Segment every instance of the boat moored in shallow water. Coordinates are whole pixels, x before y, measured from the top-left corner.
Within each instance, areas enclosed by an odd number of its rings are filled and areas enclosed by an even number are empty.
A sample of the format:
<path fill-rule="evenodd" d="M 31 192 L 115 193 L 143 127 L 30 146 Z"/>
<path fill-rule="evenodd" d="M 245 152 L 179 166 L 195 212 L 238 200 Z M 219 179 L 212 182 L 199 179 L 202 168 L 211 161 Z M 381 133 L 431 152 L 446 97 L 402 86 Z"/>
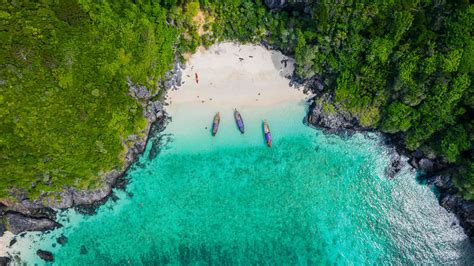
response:
<path fill-rule="evenodd" d="M 267 122 L 268 121 L 264 120 L 264 126 L 263 124 L 264 129 L 265 141 L 266 139 L 267 146 L 271 148 L 272 146 L 272 140 L 269 127 Z"/>
<path fill-rule="evenodd" d="M 214 137 L 217 133 L 219 127 L 220 119 L 220 114 L 218 111 L 217 113 L 214 117 L 212 128 L 212 134 Z"/>
<path fill-rule="evenodd" d="M 242 118 L 239 112 L 235 109 L 234 110 L 234 117 L 238 128 L 241 133 L 243 134 L 245 130 L 244 127 L 243 119 Z"/>

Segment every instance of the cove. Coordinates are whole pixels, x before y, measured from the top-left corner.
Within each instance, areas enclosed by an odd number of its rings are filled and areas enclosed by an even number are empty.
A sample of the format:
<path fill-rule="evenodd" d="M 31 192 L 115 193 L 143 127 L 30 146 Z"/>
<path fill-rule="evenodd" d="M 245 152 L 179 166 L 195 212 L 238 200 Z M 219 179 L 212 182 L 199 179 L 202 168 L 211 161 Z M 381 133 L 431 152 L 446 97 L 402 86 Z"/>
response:
<path fill-rule="evenodd" d="M 115 190 L 118 199 L 109 201 L 99 208 L 95 216 L 83 216 L 70 209 L 57 215 L 64 227 L 45 234 L 29 233 L 19 239 L 9 252 L 30 264 L 43 262 L 34 254 L 38 248 L 53 251 L 56 265 L 191 264 L 195 265 L 212 264 L 409 264 L 468 263 L 473 261 L 473 249 L 453 215 L 439 206 L 434 191 L 416 181 L 416 173 L 406 164 L 392 180 L 385 175 L 393 149 L 383 145 L 382 137 L 374 133 L 356 134 L 349 136 L 328 135 L 319 130 L 307 127 L 303 122 L 307 106 L 305 100 L 308 96 L 289 86 L 285 76 L 292 71 L 291 59 L 258 46 L 224 43 L 198 53 L 191 58 L 184 73 L 184 85 L 176 91 L 170 91 L 167 110 L 171 120 L 164 131 L 153 137 L 162 139 L 157 148 L 150 141 L 145 152 L 127 174 L 130 182 L 125 191 Z M 265 147 L 262 129 L 263 118 L 269 122 L 274 144 L 272 149 Z M 235 107 L 241 112 L 246 126 L 245 135 L 238 132 L 231 113 Z M 213 114 L 218 111 L 223 115 L 217 137 L 211 137 L 210 130 Z M 65 245 L 57 244 L 55 239 L 63 233 L 68 239 Z M 194 73 L 199 73 L 199 85 L 194 82 Z M 160 151 L 152 157 L 150 152 L 156 148 Z"/>

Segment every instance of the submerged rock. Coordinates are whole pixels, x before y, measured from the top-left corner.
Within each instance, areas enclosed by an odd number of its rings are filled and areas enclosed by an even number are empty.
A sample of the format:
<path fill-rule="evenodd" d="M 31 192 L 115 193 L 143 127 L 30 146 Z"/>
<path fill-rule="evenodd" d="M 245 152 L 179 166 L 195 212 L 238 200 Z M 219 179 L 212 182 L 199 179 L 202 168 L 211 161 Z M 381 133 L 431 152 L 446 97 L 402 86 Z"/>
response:
<path fill-rule="evenodd" d="M 10 247 L 11 247 L 15 244 L 17 243 L 17 239 L 15 238 L 14 238 L 10 241 L 9 246 Z"/>
<path fill-rule="evenodd" d="M 10 258 L 6 257 L 0 257 L 0 266 L 6 266 L 10 264 L 11 260 Z"/>
<path fill-rule="evenodd" d="M 84 246 L 86 245 L 81 245 L 80 250 L 80 254 L 83 255 L 87 254 L 87 252 L 88 252 L 86 247 Z"/>
<path fill-rule="evenodd" d="M 62 235 L 56 239 L 57 243 L 61 245 L 65 245 L 66 244 L 68 239 L 67 238 L 66 236 Z"/>
<path fill-rule="evenodd" d="M 46 261 L 50 262 L 54 261 L 54 257 L 52 253 L 49 251 L 47 251 L 39 249 L 40 250 L 37 250 L 36 254 L 42 259 Z"/>
<path fill-rule="evenodd" d="M 7 213 L 6 216 L 7 222 L 9 226 L 9 230 L 14 234 L 18 234 L 22 232 L 29 231 L 44 231 L 53 229 L 61 226 L 61 225 L 47 218 L 38 218 L 30 217 L 17 213 Z"/>
<path fill-rule="evenodd" d="M 390 162 L 387 168 L 386 169 L 386 174 L 390 180 L 391 179 L 397 176 L 395 175 L 399 173 L 403 166 L 400 155 L 396 152 L 394 152 L 391 157 Z"/>

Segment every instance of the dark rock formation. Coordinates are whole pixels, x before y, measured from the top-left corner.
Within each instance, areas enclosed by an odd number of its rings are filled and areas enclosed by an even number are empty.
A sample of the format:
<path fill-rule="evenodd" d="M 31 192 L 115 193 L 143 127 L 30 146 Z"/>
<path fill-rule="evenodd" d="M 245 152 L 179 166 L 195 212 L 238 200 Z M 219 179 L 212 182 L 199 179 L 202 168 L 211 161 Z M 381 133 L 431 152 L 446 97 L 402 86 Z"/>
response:
<path fill-rule="evenodd" d="M 185 65 L 180 63 L 179 59 L 175 57 L 175 63 L 172 70 L 168 71 L 165 75 L 165 79 L 164 80 L 160 82 L 159 86 L 167 90 L 171 89 L 175 89 L 180 86 L 182 85 L 182 70 L 186 69 L 185 68 Z"/>
<path fill-rule="evenodd" d="M 426 173 L 429 173 L 433 172 L 434 168 L 434 162 L 431 160 L 426 158 L 422 158 L 418 163 L 420 169 Z"/>
<path fill-rule="evenodd" d="M 80 250 L 80 254 L 83 255 L 87 254 L 87 252 L 88 252 L 86 247 L 83 245 L 81 245 Z"/>
<path fill-rule="evenodd" d="M 37 250 L 36 254 L 42 259 L 48 262 L 50 262 L 54 261 L 54 257 L 52 253 L 51 252 L 39 249 L 40 250 Z"/>
<path fill-rule="evenodd" d="M 10 247 L 11 247 L 15 244 L 17 243 L 17 239 L 15 238 L 14 238 L 10 241 L 9 246 Z"/>
<path fill-rule="evenodd" d="M 430 177 L 434 174 L 448 167 L 447 163 L 441 158 L 435 157 L 436 156 L 425 157 L 424 153 L 420 151 L 416 151 L 412 153 L 405 151 L 404 150 L 404 154 L 408 156 L 410 165 L 415 168 L 423 172 L 426 178 Z M 403 144 L 399 144 L 402 146 L 403 148 Z"/>
<path fill-rule="evenodd" d="M 432 183 L 436 187 L 440 194 L 439 197 L 439 201 L 440 205 L 447 209 L 448 211 L 453 213 L 459 218 L 460 224 L 464 229 L 465 233 L 472 239 L 474 239 L 474 200 L 464 200 L 461 196 L 457 195 L 457 188 L 453 185 L 452 179 L 449 175 L 449 171 L 445 171 L 445 173 L 431 177 L 428 182 Z"/>
<path fill-rule="evenodd" d="M 156 157 L 160 152 L 162 147 L 164 146 L 172 140 L 172 135 L 166 134 L 161 134 L 161 133 L 165 128 L 167 124 L 170 120 L 168 117 L 163 117 L 164 121 L 160 123 L 157 123 L 152 127 L 151 132 L 152 130 L 151 136 L 149 140 L 150 141 L 152 145 L 150 150 L 149 157 L 150 160 Z"/>
<path fill-rule="evenodd" d="M 11 260 L 10 258 L 6 257 L 0 257 L 0 266 L 6 266 L 10 264 Z"/>
<path fill-rule="evenodd" d="M 307 118 L 307 122 L 312 125 L 317 127 L 321 127 L 330 131 L 335 132 L 346 129 L 358 129 L 362 127 L 358 126 L 358 121 L 347 112 L 341 111 L 332 103 L 331 98 L 328 94 L 324 94 L 319 98 L 313 101 L 313 103 L 311 104 Z"/>
<path fill-rule="evenodd" d="M 56 239 L 57 243 L 61 245 L 65 245 L 66 244 L 68 239 L 67 238 L 66 236 L 62 235 Z"/>
<path fill-rule="evenodd" d="M 22 232 L 29 231 L 44 231 L 53 229 L 62 226 L 49 218 L 38 218 L 30 217 L 17 213 L 7 213 L 6 216 L 7 222 L 9 226 L 9 230 L 14 234 L 18 234 Z"/>
<path fill-rule="evenodd" d="M 386 169 L 386 173 L 389 179 L 391 179 L 395 177 L 403 167 L 403 164 L 401 160 L 401 156 L 396 152 L 394 152 L 391 157 L 390 162 L 387 168 Z"/>
<path fill-rule="evenodd" d="M 0 214 L 0 237 L 3 236 L 3 235 L 6 230 L 6 226 L 3 219 L 2 218 Z"/>

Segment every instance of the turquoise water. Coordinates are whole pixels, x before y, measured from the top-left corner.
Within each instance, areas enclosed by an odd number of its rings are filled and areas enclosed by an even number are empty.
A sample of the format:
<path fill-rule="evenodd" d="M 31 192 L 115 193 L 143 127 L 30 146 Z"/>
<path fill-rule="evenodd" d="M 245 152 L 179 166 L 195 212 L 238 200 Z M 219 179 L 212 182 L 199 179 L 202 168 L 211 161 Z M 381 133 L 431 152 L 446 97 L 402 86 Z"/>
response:
<path fill-rule="evenodd" d="M 177 114 L 164 132 L 159 153 L 155 158 L 150 158 L 151 141 L 137 164 L 129 170 L 127 177 L 131 180 L 125 191 L 116 191 L 119 200 L 110 200 L 93 216 L 82 216 L 70 211 L 59 215 L 65 227 L 48 234 L 35 235 L 29 251 L 23 250 L 20 257 L 29 262 L 43 263 L 33 254 L 38 247 L 54 251 L 56 265 L 191 264 L 195 265 L 216 264 L 276 264 L 280 265 L 359 264 L 468 263 L 473 261 L 473 250 L 454 217 L 439 206 L 433 192 L 429 187 L 417 183 L 414 172 L 406 165 L 394 179 L 388 179 L 385 174 L 391 150 L 381 144 L 381 138 L 374 134 L 357 134 L 343 138 L 333 135 L 326 135 L 303 124 L 304 104 L 289 103 L 267 108 L 241 110 L 247 129 L 246 135 L 240 135 L 231 119 L 232 112 L 224 112 L 222 126 L 216 138 L 210 137 L 207 121 L 196 120 L 184 133 L 181 124 L 187 119 Z M 274 138 L 274 146 L 271 150 L 265 146 L 261 128 L 261 117 L 266 112 Z M 66 246 L 53 245 L 57 236 L 62 233 L 69 238 Z"/>

